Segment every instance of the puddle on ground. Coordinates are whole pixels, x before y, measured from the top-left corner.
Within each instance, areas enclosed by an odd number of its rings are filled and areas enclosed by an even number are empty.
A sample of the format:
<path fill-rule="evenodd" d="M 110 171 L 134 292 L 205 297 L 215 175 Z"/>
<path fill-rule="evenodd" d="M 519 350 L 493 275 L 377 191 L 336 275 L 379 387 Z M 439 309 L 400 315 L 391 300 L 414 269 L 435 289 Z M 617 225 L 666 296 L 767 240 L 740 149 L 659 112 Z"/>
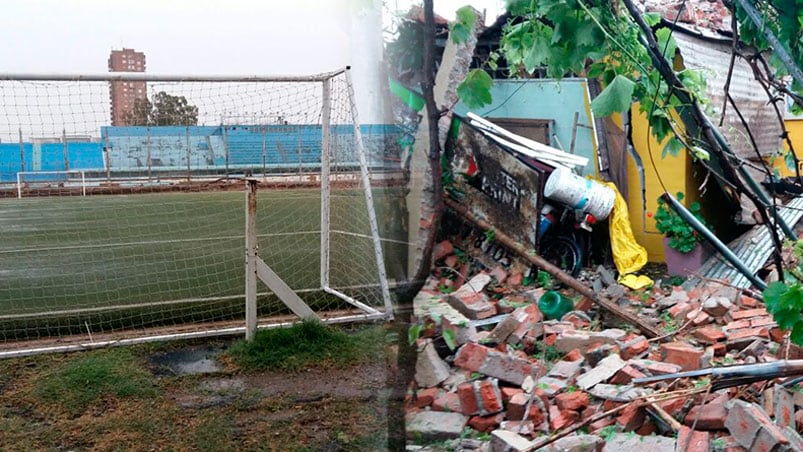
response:
<path fill-rule="evenodd" d="M 154 355 L 150 358 L 150 362 L 154 369 L 155 375 L 188 375 L 209 374 L 221 372 L 223 369 L 216 358 L 222 351 L 222 348 L 197 347 L 199 348 L 190 348 L 168 352 L 161 353 Z"/>

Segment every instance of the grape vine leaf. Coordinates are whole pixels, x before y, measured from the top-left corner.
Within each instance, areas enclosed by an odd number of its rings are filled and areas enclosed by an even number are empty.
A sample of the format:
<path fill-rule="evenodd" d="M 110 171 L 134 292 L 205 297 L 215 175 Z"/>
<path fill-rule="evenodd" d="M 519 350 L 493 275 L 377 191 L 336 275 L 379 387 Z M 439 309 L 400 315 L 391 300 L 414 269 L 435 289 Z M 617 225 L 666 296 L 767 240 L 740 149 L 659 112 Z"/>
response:
<path fill-rule="evenodd" d="M 465 105 L 470 109 L 480 108 L 492 102 L 492 96 L 490 90 L 493 82 L 490 76 L 482 69 L 474 69 L 469 72 L 464 81 L 457 87 L 457 94 Z"/>
<path fill-rule="evenodd" d="M 591 103 L 591 108 L 594 114 L 599 117 L 605 117 L 617 112 L 623 112 L 630 107 L 632 100 L 632 96 L 635 84 L 632 80 L 620 74 L 616 76 L 613 80 Z"/>
<path fill-rule="evenodd" d="M 457 44 L 465 43 L 469 38 L 472 30 L 477 20 L 477 16 L 473 9 L 469 6 L 464 6 L 456 11 L 456 21 L 449 26 L 449 36 L 452 41 Z"/>

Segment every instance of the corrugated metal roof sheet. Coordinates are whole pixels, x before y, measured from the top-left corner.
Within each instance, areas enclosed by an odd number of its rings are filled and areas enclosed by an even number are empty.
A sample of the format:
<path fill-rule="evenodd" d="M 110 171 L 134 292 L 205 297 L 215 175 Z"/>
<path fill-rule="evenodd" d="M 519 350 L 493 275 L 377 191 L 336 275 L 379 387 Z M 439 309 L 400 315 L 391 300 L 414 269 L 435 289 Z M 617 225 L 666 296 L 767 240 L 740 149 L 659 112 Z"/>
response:
<path fill-rule="evenodd" d="M 767 228 L 762 225 L 758 225 L 740 237 L 730 242 L 728 246 L 744 264 L 755 274 L 768 260 L 773 250 L 773 244 Z M 698 273 L 705 278 L 727 281 L 732 285 L 739 288 L 748 288 L 750 284 L 746 277 L 728 263 L 720 256 L 716 254 L 707 261 L 701 268 Z M 790 225 L 795 225 L 803 215 L 803 197 L 798 197 L 789 202 L 786 206 L 779 208 L 779 215 Z M 700 283 L 700 279 L 695 277 L 683 284 L 687 288 L 693 287 Z"/>
<path fill-rule="evenodd" d="M 755 79 L 749 65 L 738 57 L 735 63 L 729 91 L 746 120 L 763 156 L 767 156 L 781 149 L 781 129 L 776 115 L 768 100 L 764 90 Z M 728 41 L 714 42 L 676 31 L 673 35 L 681 52 L 684 64 L 687 68 L 700 69 L 704 71 L 707 81 L 707 94 L 716 113 L 710 116 L 713 122 L 718 125 L 725 97 L 724 89 L 730 62 L 731 47 Z M 734 152 L 740 157 L 754 159 L 756 154 L 741 123 L 732 106 L 728 104 L 724 125 L 719 129 L 728 140 Z"/>

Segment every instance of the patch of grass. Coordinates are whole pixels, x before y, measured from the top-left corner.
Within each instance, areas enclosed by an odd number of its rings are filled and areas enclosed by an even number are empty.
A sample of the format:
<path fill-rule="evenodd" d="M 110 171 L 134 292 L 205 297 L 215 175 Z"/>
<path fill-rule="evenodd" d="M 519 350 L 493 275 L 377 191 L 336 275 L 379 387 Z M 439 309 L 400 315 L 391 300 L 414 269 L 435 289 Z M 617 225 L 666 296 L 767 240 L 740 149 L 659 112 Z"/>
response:
<path fill-rule="evenodd" d="M 74 416 L 83 412 L 92 404 L 105 397 L 125 398 L 130 397 L 152 397 L 159 393 L 153 378 L 143 367 L 137 358 L 128 349 L 112 349 L 92 352 L 78 358 L 69 360 L 59 365 L 43 376 L 36 382 L 35 395 L 46 402 L 59 404 Z"/>
<path fill-rule="evenodd" d="M 372 327 L 350 334 L 313 320 L 307 320 L 290 327 L 258 331 L 252 342 L 240 342 L 232 346 L 228 352 L 235 364 L 246 369 L 262 369 L 297 370 L 312 365 L 323 367 L 329 366 L 343 368 L 356 364 L 376 355 L 377 350 L 385 345 L 385 330 L 381 327 Z"/>
<path fill-rule="evenodd" d="M 234 434 L 232 426 L 232 420 L 226 416 L 221 417 L 214 417 L 206 419 L 197 427 L 193 436 L 193 445 L 196 450 L 217 451 L 222 451 L 235 450 L 232 441 Z"/>

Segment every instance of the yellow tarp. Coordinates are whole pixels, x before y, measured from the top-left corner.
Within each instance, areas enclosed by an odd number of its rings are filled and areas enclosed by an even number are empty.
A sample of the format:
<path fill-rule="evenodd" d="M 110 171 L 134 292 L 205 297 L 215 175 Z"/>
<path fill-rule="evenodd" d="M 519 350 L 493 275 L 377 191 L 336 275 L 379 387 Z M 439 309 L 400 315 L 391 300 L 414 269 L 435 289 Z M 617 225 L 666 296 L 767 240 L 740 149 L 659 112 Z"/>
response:
<path fill-rule="evenodd" d="M 640 289 L 652 284 L 652 280 L 644 276 L 629 275 L 639 270 L 647 263 L 648 255 L 646 249 L 635 240 L 630 221 L 626 202 L 613 183 L 601 181 L 600 182 L 615 192 L 615 200 L 613 208 L 609 216 L 609 225 L 611 245 L 614 263 L 620 275 L 620 283 L 634 289 Z"/>

